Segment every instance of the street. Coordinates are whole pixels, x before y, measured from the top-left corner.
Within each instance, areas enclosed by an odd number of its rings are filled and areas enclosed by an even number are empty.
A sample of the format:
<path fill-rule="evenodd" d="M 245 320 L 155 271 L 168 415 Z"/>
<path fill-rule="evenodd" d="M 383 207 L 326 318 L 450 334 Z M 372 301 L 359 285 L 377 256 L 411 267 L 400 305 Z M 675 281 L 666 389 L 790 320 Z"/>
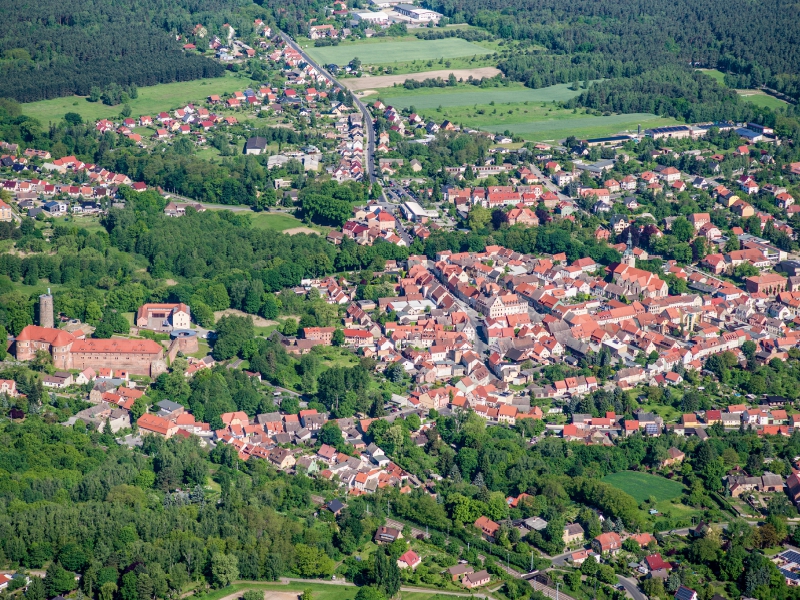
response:
<path fill-rule="evenodd" d="M 635 600 L 648 600 L 648 597 L 638 589 L 638 585 L 634 580 L 624 577 L 620 575 L 617 575 L 617 578 L 620 583 L 625 589 L 628 595 Z"/>
<path fill-rule="evenodd" d="M 362 102 L 351 92 L 344 86 L 340 84 L 336 78 L 316 62 L 287 34 L 280 32 L 281 36 L 287 44 L 300 54 L 305 61 L 320 72 L 329 78 L 333 83 L 351 96 L 355 105 L 363 115 L 363 125 L 366 131 L 367 137 L 367 143 L 365 149 L 365 154 L 366 170 L 371 184 L 377 180 L 374 172 L 375 166 L 374 162 L 375 150 L 375 139 L 374 126 L 370 112 Z"/>

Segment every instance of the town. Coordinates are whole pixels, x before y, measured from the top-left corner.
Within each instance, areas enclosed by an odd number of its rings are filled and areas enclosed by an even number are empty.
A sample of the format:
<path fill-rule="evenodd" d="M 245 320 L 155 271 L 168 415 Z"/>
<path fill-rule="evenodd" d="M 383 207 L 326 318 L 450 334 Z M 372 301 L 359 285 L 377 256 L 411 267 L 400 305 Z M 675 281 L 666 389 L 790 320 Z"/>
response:
<path fill-rule="evenodd" d="M 556 31 L 573 7 L 495 8 L 377 0 L 309 6 L 187 6 L 180 0 L 163 24 L 144 24 L 141 32 L 167 47 L 161 76 L 128 64 L 126 78 L 82 78 L 74 91 L 49 70 L 54 87 L 37 95 L 19 83 L 20 64 L 44 65 L 42 54 L 8 44 L 3 64 L 17 93 L 0 100 L 0 326 L 6 341 L 0 360 L 0 597 L 19 600 L 258 600 L 487 598 L 491 600 L 719 600 L 800 598 L 800 190 L 796 95 L 780 65 L 748 64 L 731 45 L 724 60 L 679 54 L 684 41 L 669 28 L 634 38 L 662 69 L 656 74 L 603 49 L 630 26 L 598 7 L 593 24 Z"/>

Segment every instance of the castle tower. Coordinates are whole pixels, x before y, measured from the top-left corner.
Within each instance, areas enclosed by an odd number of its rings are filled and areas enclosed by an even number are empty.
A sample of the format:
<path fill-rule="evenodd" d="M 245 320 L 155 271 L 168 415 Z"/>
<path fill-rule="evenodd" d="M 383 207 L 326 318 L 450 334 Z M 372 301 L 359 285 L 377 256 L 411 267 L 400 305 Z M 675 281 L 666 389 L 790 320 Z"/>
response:
<path fill-rule="evenodd" d="M 629 227 L 628 239 L 627 242 L 627 247 L 623 255 L 622 262 L 624 264 L 631 267 L 635 267 L 636 259 L 633 252 L 632 235 Z"/>
<path fill-rule="evenodd" d="M 48 288 L 47 294 L 40 295 L 39 300 L 39 326 L 47 328 L 54 328 L 54 310 L 53 297 L 50 292 L 50 288 Z"/>

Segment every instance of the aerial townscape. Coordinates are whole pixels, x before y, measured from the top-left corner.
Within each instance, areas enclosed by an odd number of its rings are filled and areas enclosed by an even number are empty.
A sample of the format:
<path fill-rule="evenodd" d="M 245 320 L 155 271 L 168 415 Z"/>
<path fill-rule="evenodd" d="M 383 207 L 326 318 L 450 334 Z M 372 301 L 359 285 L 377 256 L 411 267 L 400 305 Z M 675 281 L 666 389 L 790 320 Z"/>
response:
<path fill-rule="evenodd" d="M 0 10 L 0 339 L 0 557 L 0 600 L 800 600 L 800 21 L 788 1 L 666 2 L 425 0 L 88 2 L 37 1 Z"/>

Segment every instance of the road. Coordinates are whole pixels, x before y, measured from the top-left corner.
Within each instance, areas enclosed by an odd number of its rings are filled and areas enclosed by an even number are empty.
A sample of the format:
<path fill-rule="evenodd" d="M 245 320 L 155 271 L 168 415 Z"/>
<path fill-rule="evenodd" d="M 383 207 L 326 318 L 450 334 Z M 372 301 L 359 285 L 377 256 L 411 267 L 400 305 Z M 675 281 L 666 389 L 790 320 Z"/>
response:
<path fill-rule="evenodd" d="M 363 123 L 367 136 L 367 143 L 365 149 L 365 155 L 366 169 L 370 183 L 376 182 L 375 169 L 375 137 L 374 126 L 371 115 L 368 109 L 351 91 L 340 83 L 336 78 L 320 65 L 313 60 L 288 34 L 280 31 L 280 35 L 287 44 L 300 54 L 304 61 L 309 64 L 327 77 L 337 86 L 345 92 L 351 95 L 354 104 L 359 110 L 363 117 Z"/>
<path fill-rule="evenodd" d="M 638 585 L 634 580 L 624 577 L 620 575 L 617 575 L 617 578 L 620 583 L 625 589 L 629 596 L 635 600 L 648 600 L 648 597 L 638 589 Z"/>

